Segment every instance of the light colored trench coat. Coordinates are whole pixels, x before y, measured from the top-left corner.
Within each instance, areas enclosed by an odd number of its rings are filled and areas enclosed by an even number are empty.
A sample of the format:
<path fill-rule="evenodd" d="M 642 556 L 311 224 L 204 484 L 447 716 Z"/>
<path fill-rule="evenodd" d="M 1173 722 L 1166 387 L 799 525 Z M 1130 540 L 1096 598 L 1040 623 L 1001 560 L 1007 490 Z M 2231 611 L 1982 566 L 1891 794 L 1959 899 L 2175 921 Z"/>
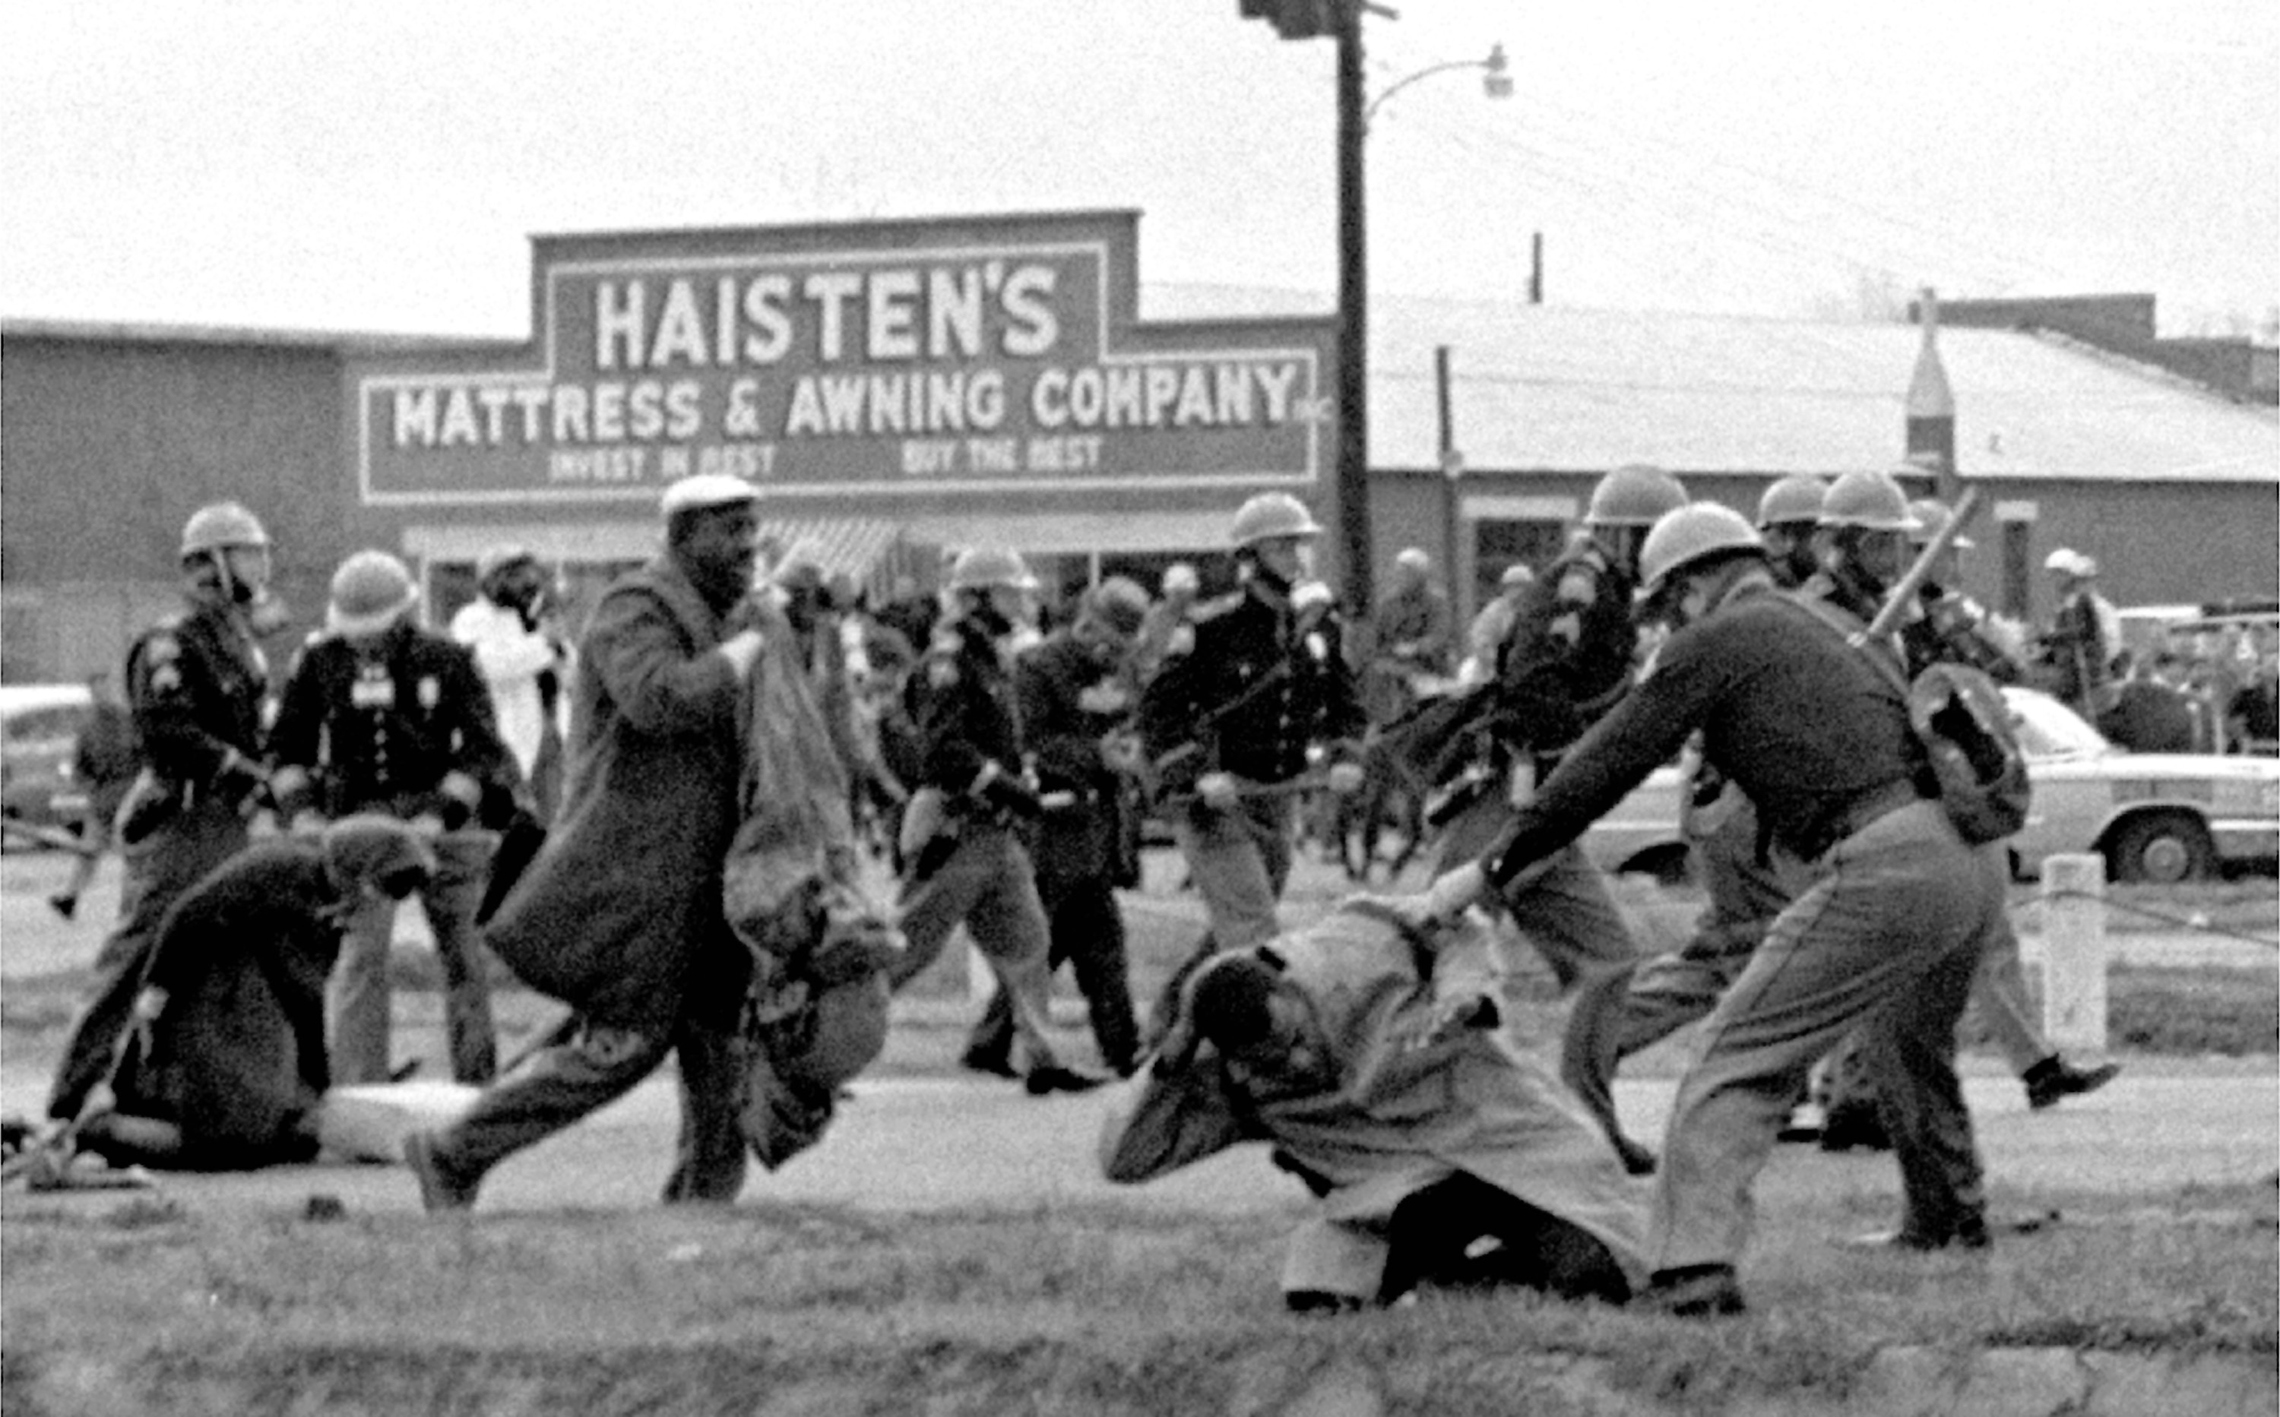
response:
<path fill-rule="evenodd" d="M 1314 1290 L 1374 1299 L 1386 1268 L 1386 1225 L 1400 1200 L 1459 1171 L 1470 1174 L 1583 1229 L 1605 1244 L 1636 1292 L 1643 1284 L 1649 1183 L 1629 1176 L 1602 1133 L 1553 1073 L 1502 1029 L 1466 1026 L 1482 998 L 1497 999 L 1497 970 L 1486 926 L 1476 919 L 1406 931 L 1385 916 L 1416 913 L 1415 903 L 1357 897 L 1315 925 L 1265 945 L 1312 1001 L 1340 1071 L 1337 1091 L 1256 1105 L 1235 1093 L 1217 1053 L 1205 1042 L 1163 1076 L 1145 1068 L 1104 1123 L 1099 1159 L 1109 1180 L 1131 1183 L 1149 1180 L 1245 1140 L 1267 1140 L 1331 1186 L 1312 1217 L 1293 1235 L 1282 1280 L 1285 1292 Z"/>

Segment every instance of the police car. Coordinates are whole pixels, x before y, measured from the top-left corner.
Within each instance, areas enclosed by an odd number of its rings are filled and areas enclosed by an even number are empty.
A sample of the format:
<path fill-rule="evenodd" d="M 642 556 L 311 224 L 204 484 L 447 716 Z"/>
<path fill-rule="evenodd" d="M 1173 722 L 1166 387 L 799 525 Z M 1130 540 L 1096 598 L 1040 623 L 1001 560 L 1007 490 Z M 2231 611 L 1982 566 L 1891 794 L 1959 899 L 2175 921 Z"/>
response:
<path fill-rule="evenodd" d="M 2003 691 L 2028 764 L 2033 793 L 2028 824 L 2007 842 L 2017 877 L 2038 878 L 2044 859 L 2056 854 L 2096 854 L 2104 857 L 2110 881 L 2163 884 L 2211 877 L 2227 867 L 2280 862 L 2280 759 L 2258 756 L 2128 753 L 2115 746 L 2058 700 L 2036 690 L 2007 686 Z M 1583 837 L 1584 850 L 1604 871 L 1649 873 L 1668 884 L 1685 878 L 1685 850 L 1678 833 L 1680 774 L 1674 766 L 1659 769 Z"/>

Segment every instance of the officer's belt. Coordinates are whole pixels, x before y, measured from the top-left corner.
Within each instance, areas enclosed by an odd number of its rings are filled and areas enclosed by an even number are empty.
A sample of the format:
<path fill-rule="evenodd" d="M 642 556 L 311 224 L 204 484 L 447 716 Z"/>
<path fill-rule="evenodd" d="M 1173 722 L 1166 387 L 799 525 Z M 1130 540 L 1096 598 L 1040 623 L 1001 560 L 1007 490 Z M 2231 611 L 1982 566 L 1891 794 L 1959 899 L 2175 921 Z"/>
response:
<path fill-rule="evenodd" d="M 1868 791 L 1846 802 L 1824 817 L 1818 828 L 1801 844 L 1814 848 L 1805 853 L 1809 860 L 1821 857 L 1838 844 L 1892 813 L 1924 799 L 1912 782 L 1903 779 Z"/>

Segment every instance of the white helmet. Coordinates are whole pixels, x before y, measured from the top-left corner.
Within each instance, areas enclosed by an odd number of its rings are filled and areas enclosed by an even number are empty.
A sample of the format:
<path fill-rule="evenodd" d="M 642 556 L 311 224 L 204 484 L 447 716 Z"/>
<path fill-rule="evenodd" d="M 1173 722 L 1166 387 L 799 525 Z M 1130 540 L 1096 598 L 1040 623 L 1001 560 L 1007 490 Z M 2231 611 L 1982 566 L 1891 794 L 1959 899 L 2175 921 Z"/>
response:
<path fill-rule="evenodd" d="M 1251 546 L 1260 541 L 1280 537 L 1309 537 L 1321 534 L 1324 529 L 1315 521 L 1306 505 L 1294 496 L 1283 492 L 1269 492 L 1257 495 L 1245 502 L 1238 510 L 1231 525 L 1230 538 L 1232 547 L 1239 549 Z"/>

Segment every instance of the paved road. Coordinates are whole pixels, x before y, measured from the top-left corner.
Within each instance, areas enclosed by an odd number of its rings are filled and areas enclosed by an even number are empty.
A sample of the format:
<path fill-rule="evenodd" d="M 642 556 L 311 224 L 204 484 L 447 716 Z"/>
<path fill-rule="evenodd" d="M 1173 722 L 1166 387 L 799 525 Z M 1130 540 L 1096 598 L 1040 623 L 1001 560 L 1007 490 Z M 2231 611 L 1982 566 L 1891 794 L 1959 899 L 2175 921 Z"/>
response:
<path fill-rule="evenodd" d="M 1032 1101 L 1004 1082 L 957 1078 L 865 1078 L 824 1143 L 774 1175 L 755 1174 L 744 1196 L 748 1206 L 773 1199 L 841 1203 L 886 1210 L 1104 1202 L 1225 1211 L 1290 1208 L 1302 1193 L 1253 1147 L 1225 1155 L 1143 1188 L 1112 1187 L 1099 1178 L 1092 1150 L 1110 1094 Z M 2030 1114 L 2017 1081 L 1985 1059 L 1968 1059 L 1966 1086 L 1993 1177 L 2000 1183 L 2137 1192 L 2185 1183 L 2251 1180 L 2280 1173 L 2280 1072 L 2271 1059 L 2229 1061 L 2131 1058 L 2121 1079 L 2096 1096 Z M 660 1076 L 585 1123 L 503 1165 L 484 1188 L 484 1211 L 635 1207 L 651 1204 L 668 1165 L 676 1119 L 673 1084 Z M 312 1192 L 334 1193 L 357 1211 L 409 1210 L 417 1205 L 408 1177 L 395 1167 L 333 1165 L 233 1177 L 167 1177 L 168 1193 L 198 1204 L 260 1212 L 298 1209 Z M 88 923 L 60 930 L 11 857 L 9 879 L 0 894 L 0 995 L 54 994 L 58 973 L 84 968 L 115 905 L 104 893 L 90 896 Z M 1658 1135 L 1675 1087 L 1669 1076 L 1624 1077 L 1616 1090 L 1627 1121 L 1642 1138 Z M 0 1114 L 35 1115 L 45 1099 L 46 1062 L 0 1056 Z M 1776 1166 L 1862 1167 L 1869 1162 L 1784 1147 Z M 962 1000 L 899 1001 L 898 1025 L 914 1010 L 962 1017 Z M 2163 937 L 2116 935 L 2127 957 L 2160 956 Z M 1133 901 L 1148 912 L 1193 911 L 1191 899 L 1154 894 Z M 2271 946 L 2239 943 L 2240 962 L 2270 961 Z M 2221 949 L 2199 936 L 2174 948 Z M 1890 1163 L 1878 1161 L 1872 1172 L 1888 1184 Z"/>
<path fill-rule="evenodd" d="M 967 1207 L 1028 1209 L 1076 1203 L 1108 1203 L 1227 1213 L 1289 1209 L 1302 1192 L 1267 1164 L 1262 1148 L 1242 1148 L 1142 1188 L 1109 1186 L 1093 1164 L 1093 1144 L 1113 1093 L 1033 1101 L 1008 1084 L 986 1080 L 893 1078 L 862 1081 L 826 1140 L 773 1175 L 756 1173 L 743 1196 L 747 1206 L 790 1200 L 916 1212 Z M 2133 1060 L 2122 1077 L 2096 1096 L 2031 1114 L 2015 1079 L 1977 1068 L 1965 1085 L 1992 1176 L 2000 1188 L 2039 1186 L 2132 1194 L 2196 1182 L 2248 1182 L 2280 1173 L 2280 1074 L 2267 1059 L 2225 1066 Z M 484 1213 L 650 1206 L 669 1164 L 677 1113 L 673 1083 L 660 1076 L 581 1125 L 511 1159 L 491 1175 L 482 1195 Z M 168 1176 L 166 1193 L 195 1207 L 269 1214 L 296 1212 L 313 1193 L 335 1194 L 358 1214 L 416 1209 L 409 1176 L 385 1165 L 323 1165 L 236 1176 Z M 1642 1137 L 1655 1135 L 1668 1110 L 1674 1084 L 1659 1078 L 1619 1081 L 1618 1104 Z M 1826 1156 L 1809 1147 L 1784 1147 L 1776 1168 L 1821 1168 L 1886 1184 L 1889 1160 Z"/>

